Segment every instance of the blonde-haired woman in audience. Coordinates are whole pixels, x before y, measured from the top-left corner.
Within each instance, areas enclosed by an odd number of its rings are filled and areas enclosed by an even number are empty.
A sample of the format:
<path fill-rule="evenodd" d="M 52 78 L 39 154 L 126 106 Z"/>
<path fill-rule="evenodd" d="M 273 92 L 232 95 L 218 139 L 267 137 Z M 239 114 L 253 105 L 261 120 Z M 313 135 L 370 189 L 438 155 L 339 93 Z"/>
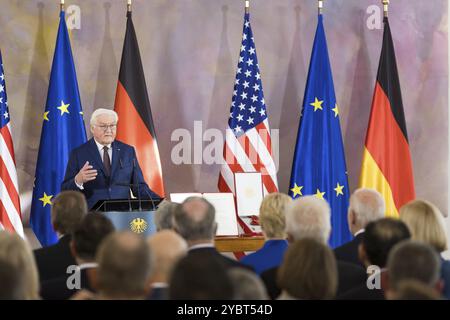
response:
<path fill-rule="evenodd" d="M 412 240 L 423 242 L 432 246 L 439 253 L 446 251 L 448 247 L 447 242 L 447 235 L 443 213 L 433 204 L 424 200 L 414 200 L 401 207 L 400 212 L 400 218 L 408 227 L 412 236 Z M 441 255 L 441 277 L 444 282 L 443 294 L 448 300 L 450 297 L 450 261 L 444 260 Z"/>
<path fill-rule="evenodd" d="M 13 265 L 16 271 L 20 273 L 23 279 L 23 292 L 21 295 L 23 299 L 30 300 L 40 299 L 39 294 L 39 279 L 36 264 L 30 247 L 20 236 L 4 231 L 0 231 L 0 257 Z"/>
<path fill-rule="evenodd" d="M 243 258 L 240 262 L 253 268 L 256 273 L 260 275 L 262 272 L 280 265 L 288 245 L 286 238 L 285 229 L 286 224 L 285 215 L 285 210 L 287 206 L 292 200 L 288 195 L 280 193 L 271 193 L 264 198 L 261 204 L 259 214 L 259 222 L 266 241 L 263 247 L 257 251 Z"/>

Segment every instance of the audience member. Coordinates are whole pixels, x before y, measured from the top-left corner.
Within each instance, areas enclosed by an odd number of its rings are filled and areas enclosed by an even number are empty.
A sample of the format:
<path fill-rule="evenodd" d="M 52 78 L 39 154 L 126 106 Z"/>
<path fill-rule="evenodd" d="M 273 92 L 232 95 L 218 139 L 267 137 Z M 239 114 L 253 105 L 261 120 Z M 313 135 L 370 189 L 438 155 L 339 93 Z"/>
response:
<path fill-rule="evenodd" d="M 159 204 L 157 209 L 155 212 L 154 217 L 154 221 L 156 228 L 157 231 L 159 231 L 167 229 L 173 229 L 173 215 L 176 209 L 179 205 L 179 204 L 171 202 L 167 200 L 164 200 Z"/>
<path fill-rule="evenodd" d="M 250 271 L 243 268 L 233 268 L 228 271 L 232 284 L 234 288 L 234 300 L 268 300 L 269 298 L 265 287 L 262 281 L 255 273 Z"/>

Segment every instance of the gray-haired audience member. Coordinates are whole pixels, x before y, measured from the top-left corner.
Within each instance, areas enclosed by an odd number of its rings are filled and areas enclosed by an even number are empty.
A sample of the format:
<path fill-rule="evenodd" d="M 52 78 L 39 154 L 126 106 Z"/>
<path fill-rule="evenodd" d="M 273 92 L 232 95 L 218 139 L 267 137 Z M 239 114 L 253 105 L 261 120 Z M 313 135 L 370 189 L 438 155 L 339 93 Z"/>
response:
<path fill-rule="evenodd" d="M 428 286 L 424 284 L 419 281 L 413 280 L 404 280 L 399 284 L 398 289 L 395 294 L 390 297 L 390 299 L 397 300 L 440 300 L 442 299 L 440 295 L 437 290 Z"/>
<path fill-rule="evenodd" d="M 234 289 L 234 300 L 268 300 L 269 298 L 267 291 L 261 279 L 254 273 L 243 268 L 231 268 L 228 272 L 232 282 Z"/>
<path fill-rule="evenodd" d="M 228 258 L 219 253 L 214 246 L 214 240 L 217 228 L 217 224 L 215 221 L 215 207 L 205 199 L 200 197 L 189 197 L 174 211 L 174 230 L 184 238 L 188 245 L 188 256 L 198 257 L 199 259 L 204 256 L 212 258 L 216 258 L 224 264 L 226 268 L 233 267 L 243 267 L 243 265 L 236 261 Z"/>
<path fill-rule="evenodd" d="M 115 233 L 109 236 L 104 240 L 99 249 L 97 255 L 98 268 L 97 275 L 97 288 L 99 293 L 98 299 L 145 299 L 148 293 L 152 262 L 150 250 L 144 238 L 131 232 L 126 231 Z"/>
<path fill-rule="evenodd" d="M 173 229 L 173 215 L 176 209 L 179 205 L 179 204 L 165 200 L 159 204 L 159 205 L 154 215 L 154 221 L 156 228 L 157 232 L 158 231 L 169 229 Z"/>
<path fill-rule="evenodd" d="M 385 294 L 387 299 L 391 299 L 395 298 L 401 283 L 406 280 L 415 280 L 431 288 L 435 289 L 438 293 L 442 292 L 443 283 L 440 279 L 441 260 L 437 252 L 430 245 L 410 240 L 404 241 L 396 245 L 390 252 L 387 263 L 387 268 L 388 280 L 386 284 Z"/>
<path fill-rule="evenodd" d="M 327 245 L 331 231 L 331 212 L 330 207 L 326 201 L 313 196 L 305 196 L 295 200 L 287 207 L 286 214 L 286 231 L 288 239 L 290 243 L 306 238 L 313 239 L 325 245 Z M 366 276 L 365 270 L 361 267 L 357 265 L 341 261 L 337 261 L 338 277 L 338 286 L 337 295 L 365 282 Z M 280 295 L 281 291 L 277 284 L 276 280 L 278 268 L 272 268 L 262 273 L 261 276 L 265 284 L 271 298 L 274 299 Z"/>
<path fill-rule="evenodd" d="M 358 247 L 361 242 L 365 228 L 370 222 L 383 218 L 385 214 L 385 203 L 383 197 L 374 189 L 361 188 L 356 190 L 351 196 L 348 211 L 347 220 L 350 231 L 355 238 L 334 250 L 336 258 L 339 260 L 361 265 L 358 255 Z"/>
<path fill-rule="evenodd" d="M 187 252 L 187 244 L 185 240 L 175 232 L 171 230 L 162 230 L 153 235 L 147 240 L 152 254 L 154 263 L 151 274 L 151 290 L 149 298 L 151 300 L 164 300 L 168 299 L 168 288 L 170 275 L 175 265 Z"/>

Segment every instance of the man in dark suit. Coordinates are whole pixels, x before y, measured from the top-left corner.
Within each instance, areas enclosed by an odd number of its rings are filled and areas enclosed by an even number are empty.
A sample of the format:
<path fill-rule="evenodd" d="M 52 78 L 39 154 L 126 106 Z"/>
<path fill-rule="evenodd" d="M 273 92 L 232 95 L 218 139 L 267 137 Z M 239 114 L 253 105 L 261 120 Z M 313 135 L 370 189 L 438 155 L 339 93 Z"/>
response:
<path fill-rule="evenodd" d="M 115 141 L 118 118 L 117 113 L 112 110 L 106 109 L 96 109 L 92 115 L 90 124 L 91 132 L 94 136 L 90 140 L 72 151 L 67 165 L 65 177 L 61 187 L 62 190 L 75 190 L 80 191 L 85 195 L 89 208 L 93 207 L 97 201 L 107 199 L 126 199 L 130 196 L 129 192 L 131 188 L 135 196 L 147 199 L 151 197 L 158 198 L 159 196 L 152 192 L 144 180 L 143 175 L 137 160 L 135 151 L 133 147 L 119 141 Z"/>
<path fill-rule="evenodd" d="M 331 231 L 331 214 L 329 205 L 325 200 L 319 199 L 314 196 L 307 196 L 296 199 L 286 211 L 286 231 L 288 242 L 292 243 L 298 240 L 306 238 L 312 238 L 324 244 L 328 243 L 329 238 Z M 337 261 L 338 277 L 338 286 L 337 295 L 338 295 L 360 284 L 365 283 L 366 277 L 365 271 L 362 267 L 341 261 Z M 277 273 L 278 267 L 267 270 L 262 273 L 261 277 L 271 298 L 275 299 L 281 292 L 277 284 Z"/>
<path fill-rule="evenodd" d="M 189 197 L 174 211 L 174 230 L 180 234 L 186 241 L 188 245 L 188 256 L 197 257 L 201 259 L 204 257 L 215 257 L 227 268 L 238 267 L 251 268 L 243 265 L 240 263 L 224 256 L 217 251 L 214 245 L 214 239 L 218 225 L 215 221 L 215 209 L 213 205 L 206 200 L 200 197 Z"/>
<path fill-rule="evenodd" d="M 347 243 L 339 247 L 335 248 L 334 252 L 337 260 L 364 266 L 362 262 L 359 260 L 358 253 L 358 247 L 361 242 L 366 225 L 371 222 L 383 218 L 385 213 L 385 205 L 383 197 L 375 190 L 371 189 L 362 188 L 355 191 L 350 198 L 350 202 L 348 212 L 348 224 L 351 232 L 354 236 L 354 239 Z"/>
<path fill-rule="evenodd" d="M 373 266 L 377 266 L 381 272 L 378 276 L 380 287 L 369 289 L 367 283 L 361 284 L 341 294 L 337 295 L 337 299 L 344 300 L 384 300 L 383 283 L 386 279 L 386 267 L 389 254 L 391 250 L 396 244 L 408 239 L 411 237 L 409 230 L 405 224 L 400 220 L 389 218 L 384 218 L 370 223 L 366 227 L 359 250 L 360 259 L 364 264 L 366 268 Z M 368 281 L 372 284 L 374 281 Z"/>
<path fill-rule="evenodd" d="M 95 258 L 98 248 L 103 240 L 114 231 L 114 227 L 111 221 L 105 215 L 94 212 L 85 216 L 80 226 L 74 231 L 70 245 L 71 251 L 77 263 L 79 277 L 79 282 L 73 278 L 75 269 L 69 274 L 62 277 L 44 282 L 41 287 L 41 297 L 45 300 L 64 300 L 68 299 L 75 294 L 78 290 L 85 289 L 93 292 L 95 291 L 91 284 L 90 274 L 96 271 L 97 265 Z M 68 284 L 74 286 L 69 288 Z"/>
<path fill-rule="evenodd" d="M 66 275 L 67 267 L 71 265 L 76 265 L 76 262 L 70 251 L 71 234 L 79 226 L 83 218 L 87 212 L 87 204 L 85 198 L 80 192 L 72 191 L 66 191 L 60 193 L 54 200 L 51 211 L 51 215 L 53 227 L 60 237 L 58 242 L 54 245 L 35 250 L 34 253 L 41 283 L 53 279 Z"/>

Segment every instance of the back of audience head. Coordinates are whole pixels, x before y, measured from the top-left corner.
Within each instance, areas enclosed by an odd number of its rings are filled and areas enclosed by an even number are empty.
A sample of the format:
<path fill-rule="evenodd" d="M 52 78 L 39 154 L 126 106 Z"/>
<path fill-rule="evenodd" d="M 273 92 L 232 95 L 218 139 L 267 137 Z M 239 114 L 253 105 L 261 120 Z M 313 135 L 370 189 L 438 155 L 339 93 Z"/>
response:
<path fill-rule="evenodd" d="M 368 223 L 375 221 L 384 217 L 385 211 L 385 205 L 383 197 L 374 189 L 360 188 L 355 191 L 351 196 L 348 211 L 348 223 L 351 233 L 354 234 L 360 230 L 365 228 Z"/>
<path fill-rule="evenodd" d="M 229 275 L 234 288 L 234 300 L 268 300 L 269 297 L 263 282 L 257 275 L 250 271 L 243 268 L 231 268 L 228 272 Z"/>
<path fill-rule="evenodd" d="M 264 198 L 260 206 L 259 215 L 259 221 L 262 231 L 266 238 L 271 239 L 283 239 L 286 237 L 285 232 L 286 225 L 285 212 L 286 207 L 293 201 L 288 195 L 280 193 L 271 193 Z"/>
<path fill-rule="evenodd" d="M 196 243 L 209 242 L 213 242 L 214 237 L 217 229 L 217 224 L 215 221 L 215 209 L 212 204 L 207 201 L 207 200 L 200 197 L 189 197 L 175 210 L 173 222 L 174 222 L 174 228 L 188 243 L 191 246 Z"/>
<path fill-rule="evenodd" d="M 391 218 L 384 218 L 370 223 L 366 226 L 362 241 L 359 248 L 359 253 L 360 259 L 367 267 L 370 265 L 375 265 L 381 268 L 385 267 L 389 253 L 396 244 L 411 237 L 410 233 L 406 225 L 402 221 Z"/>
<path fill-rule="evenodd" d="M 81 192 L 75 191 L 64 191 L 57 195 L 53 202 L 51 212 L 52 222 L 54 230 L 61 235 L 72 234 L 79 225 L 88 211 L 87 203 L 85 197 Z"/>
<path fill-rule="evenodd" d="M 426 243 L 430 245 L 440 252 L 447 250 L 447 236 L 444 218 L 440 210 L 430 202 L 422 200 L 414 200 L 401 207 L 400 212 L 400 218 L 408 227 L 412 235 L 412 239 Z"/>
<path fill-rule="evenodd" d="M 313 196 L 305 196 L 295 200 L 287 207 L 286 214 L 286 232 L 288 237 L 288 241 L 291 242 L 305 238 L 313 238 L 320 242 L 325 244 L 327 243 L 331 232 L 330 207 L 326 201 Z"/>
<path fill-rule="evenodd" d="M 3 258 L 0 258 L 0 300 L 22 300 L 26 299 L 25 294 L 25 282 L 22 276 L 17 269 L 15 269 L 13 264 Z"/>
<path fill-rule="evenodd" d="M 153 235 L 147 240 L 151 251 L 154 263 L 151 275 L 151 282 L 157 282 L 168 283 L 172 271 L 175 265 L 187 252 L 187 244 L 185 240 L 175 232 L 171 230 L 162 230 Z"/>
<path fill-rule="evenodd" d="M 298 299 L 333 299 L 336 295 L 338 280 L 336 260 L 332 251 L 329 247 L 322 242 L 318 242 L 317 240 L 304 238 L 295 242 L 289 246 L 284 258 L 283 262 L 278 271 L 277 278 L 278 285 L 282 291 L 280 298 L 288 297 Z"/>
<path fill-rule="evenodd" d="M 219 257 L 202 255 L 195 256 L 187 255 L 178 261 L 171 275 L 169 282 L 169 298 L 172 300 L 229 300 L 234 298 L 234 290 L 230 276 L 226 268 Z"/>
<path fill-rule="evenodd" d="M 388 275 L 387 287 L 385 290 L 386 297 L 389 299 L 395 296 L 399 288 L 400 283 L 406 280 L 415 280 L 431 288 L 435 288 L 440 293 L 443 287 L 443 283 L 440 279 L 440 274 L 441 262 L 438 254 L 433 247 L 424 243 L 410 240 L 406 240 L 396 245 L 389 254 L 387 265 Z"/>
<path fill-rule="evenodd" d="M 71 246 L 73 256 L 78 260 L 78 263 L 94 261 L 97 250 L 101 243 L 109 234 L 113 233 L 115 229 L 111 221 L 107 217 L 100 213 L 96 212 L 91 212 L 85 216 L 80 224 L 73 234 Z"/>
<path fill-rule="evenodd" d="M 25 290 L 21 296 L 28 300 L 39 299 L 39 280 L 37 268 L 31 249 L 27 243 L 17 234 L 11 234 L 5 231 L 0 231 L 0 258 L 9 262 L 20 275 L 23 279 L 24 289 Z"/>
<path fill-rule="evenodd" d="M 419 281 L 413 280 L 405 280 L 400 282 L 398 286 L 398 290 L 390 295 L 389 299 L 394 300 L 438 300 L 442 299 L 442 298 L 436 289 L 428 286 Z"/>
<path fill-rule="evenodd" d="M 169 229 L 173 229 L 173 216 L 175 211 L 180 204 L 165 200 L 160 203 L 154 215 L 154 221 L 156 228 L 157 232 L 158 231 Z"/>
<path fill-rule="evenodd" d="M 150 250 L 144 238 L 131 232 L 126 231 L 111 234 L 103 241 L 98 250 L 97 255 L 98 268 L 97 275 L 97 287 L 101 298 L 110 299 L 143 299 L 148 293 L 151 269 L 152 263 Z"/>

